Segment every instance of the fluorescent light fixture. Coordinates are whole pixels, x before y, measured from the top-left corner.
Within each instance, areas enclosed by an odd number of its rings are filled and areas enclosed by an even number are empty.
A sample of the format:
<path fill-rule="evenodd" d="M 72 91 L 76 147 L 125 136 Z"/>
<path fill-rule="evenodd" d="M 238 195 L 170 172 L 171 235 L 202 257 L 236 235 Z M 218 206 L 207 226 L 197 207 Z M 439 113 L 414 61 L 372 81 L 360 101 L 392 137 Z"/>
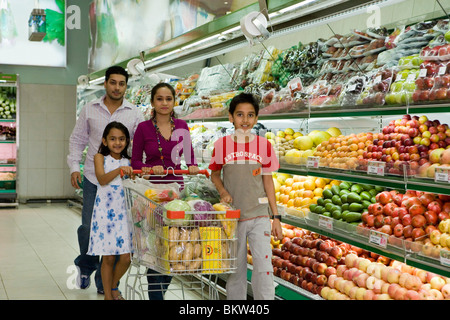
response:
<path fill-rule="evenodd" d="M 186 50 L 190 48 L 195 47 L 201 44 L 208 42 L 212 40 L 214 40 L 218 38 L 218 35 L 214 35 L 214 36 L 209 37 L 198 41 L 188 45 L 181 48 L 181 50 Z"/>
<path fill-rule="evenodd" d="M 279 10 L 280 13 L 284 13 L 296 10 L 309 4 L 312 3 L 319 1 L 320 0 L 307 0 L 300 2 L 296 4 L 283 9 Z"/>
<path fill-rule="evenodd" d="M 234 32 L 240 30 L 240 26 L 236 26 L 236 27 L 231 28 L 221 33 L 222 34 L 226 34 Z"/>

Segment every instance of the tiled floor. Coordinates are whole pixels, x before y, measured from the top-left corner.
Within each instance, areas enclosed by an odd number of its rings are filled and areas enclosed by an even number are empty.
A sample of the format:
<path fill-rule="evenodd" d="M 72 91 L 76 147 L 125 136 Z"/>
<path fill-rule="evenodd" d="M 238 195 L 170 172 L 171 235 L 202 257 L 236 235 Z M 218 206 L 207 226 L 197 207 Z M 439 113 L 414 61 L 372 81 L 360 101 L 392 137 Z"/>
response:
<path fill-rule="evenodd" d="M 61 204 L 27 204 L 21 205 L 17 208 L 0 208 L 0 300 L 103 300 L 105 296 L 97 294 L 92 276 L 91 286 L 87 289 L 83 290 L 76 288 L 75 281 L 77 271 L 73 263 L 74 258 L 78 255 L 78 244 L 76 231 L 81 221 L 79 209 L 69 207 L 65 203 Z M 170 290 L 166 295 L 166 299 L 181 299 L 181 292 L 175 283 L 170 288 L 175 290 Z M 200 299 L 197 295 L 191 291 L 184 290 L 186 299 Z M 125 275 L 118 289 L 125 293 Z"/>

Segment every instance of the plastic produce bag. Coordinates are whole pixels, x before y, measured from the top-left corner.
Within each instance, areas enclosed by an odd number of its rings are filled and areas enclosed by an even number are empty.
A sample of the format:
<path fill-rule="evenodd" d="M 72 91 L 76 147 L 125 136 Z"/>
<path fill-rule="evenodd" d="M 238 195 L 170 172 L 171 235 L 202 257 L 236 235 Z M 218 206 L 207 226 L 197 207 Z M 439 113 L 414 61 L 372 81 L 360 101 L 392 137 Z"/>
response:
<path fill-rule="evenodd" d="M 211 221 L 215 219 L 215 215 L 209 212 L 214 211 L 215 211 L 214 207 L 207 201 L 199 199 L 196 200 L 191 200 L 187 202 L 190 206 L 192 211 L 196 211 L 193 213 L 193 217 L 196 226 L 205 227 L 210 225 Z"/>

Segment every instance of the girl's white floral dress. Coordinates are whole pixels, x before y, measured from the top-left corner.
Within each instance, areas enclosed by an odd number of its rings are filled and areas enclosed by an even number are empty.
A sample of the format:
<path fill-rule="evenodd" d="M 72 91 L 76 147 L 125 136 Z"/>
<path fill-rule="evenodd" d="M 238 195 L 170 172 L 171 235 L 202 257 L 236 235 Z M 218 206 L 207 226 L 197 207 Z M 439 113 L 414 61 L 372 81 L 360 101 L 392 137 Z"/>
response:
<path fill-rule="evenodd" d="M 88 255 L 93 255 L 97 256 L 104 255 L 118 255 L 132 252 L 132 230 L 128 222 L 124 191 L 122 184 L 121 177 L 118 176 L 108 184 L 103 186 L 97 184 L 97 193 L 95 201 L 91 223 L 90 237 Z M 104 157 L 104 169 L 106 173 L 111 171 L 121 166 L 130 166 L 130 159 L 123 158 L 118 160 L 109 155 Z"/>

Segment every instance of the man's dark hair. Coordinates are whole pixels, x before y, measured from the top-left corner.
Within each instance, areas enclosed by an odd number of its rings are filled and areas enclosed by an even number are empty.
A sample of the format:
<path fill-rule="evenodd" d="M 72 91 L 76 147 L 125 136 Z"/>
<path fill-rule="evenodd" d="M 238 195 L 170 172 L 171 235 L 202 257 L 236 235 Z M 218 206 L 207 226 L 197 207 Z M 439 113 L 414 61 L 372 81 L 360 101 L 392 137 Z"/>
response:
<path fill-rule="evenodd" d="M 128 78 L 129 76 L 127 72 L 123 67 L 119 66 L 112 66 L 107 69 L 105 73 L 105 82 L 107 82 L 112 74 L 119 74 L 125 76 L 126 80 L 126 84 L 128 82 Z"/>
<path fill-rule="evenodd" d="M 254 95 L 247 93 L 242 93 L 237 95 L 231 100 L 229 108 L 229 112 L 232 116 L 238 104 L 243 103 L 249 103 L 253 105 L 256 115 L 257 116 L 259 112 L 259 105 L 258 100 Z"/>

